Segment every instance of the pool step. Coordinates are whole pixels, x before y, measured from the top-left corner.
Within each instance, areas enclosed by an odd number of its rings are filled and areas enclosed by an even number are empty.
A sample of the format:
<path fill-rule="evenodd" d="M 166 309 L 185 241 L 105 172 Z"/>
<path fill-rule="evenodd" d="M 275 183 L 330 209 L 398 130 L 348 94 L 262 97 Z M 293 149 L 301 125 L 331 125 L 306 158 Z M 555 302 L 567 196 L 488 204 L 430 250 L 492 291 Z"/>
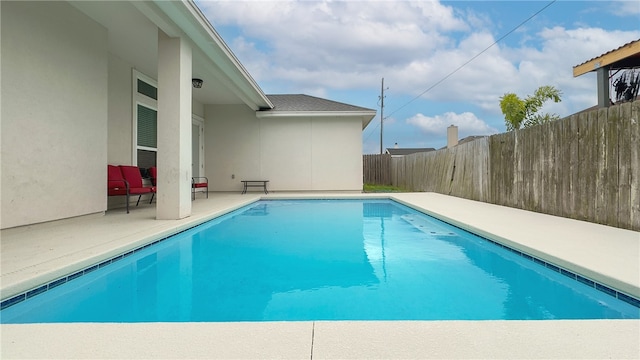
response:
<path fill-rule="evenodd" d="M 456 234 L 449 226 L 451 225 L 443 224 L 438 220 L 431 218 L 426 215 L 420 214 L 406 214 L 401 216 L 402 219 L 424 233 L 433 236 L 456 236 Z"/>

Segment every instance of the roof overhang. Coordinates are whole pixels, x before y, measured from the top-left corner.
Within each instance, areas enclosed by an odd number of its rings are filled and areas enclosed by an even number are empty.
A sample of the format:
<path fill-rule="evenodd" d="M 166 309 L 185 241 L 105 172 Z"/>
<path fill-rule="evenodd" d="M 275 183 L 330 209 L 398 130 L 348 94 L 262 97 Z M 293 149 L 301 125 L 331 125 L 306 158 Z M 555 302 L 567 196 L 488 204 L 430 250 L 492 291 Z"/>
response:
<path fill-rule="evenodd" d="M 259 118 L 282 118 L 303 117 L 326 118 L 346 117 L 355 118 L 360 118 L 362 122 L 362 129 L 366 128 L 366 127 L 376 115 L 376 111 L 315 111 L 284 111 L 265 110 L 261 111 L 257 111 L 255 115 Z"/>
<path fill-rule="evenodd" d="M 169 36 L 187 38 L 191 42 L 193 50 L 193 76 L 204 79 L 205 85 L 209 82 L 234 93 L 246 104 L 254 110 L 274 107 L 255 81 L 226 44 L 194 2 L 190 0 L 173 1 L 159 0 L 150 1 L 131 1 L 134 5 L 163 31 Z M 202 94 L 200 101 L 207 104 L 206 88 L 197 90 Z M 211 86 L 212 97 L 216 86 Z M 194 97 L 198 96 L 194 92 Z"/>
<path fill-rule="evenodd" d="M 632 68 L 640 66 L 640 39 L 628 43 L 614 50 L 608 52 L 597 57 L 580 64 L 573 67 L 573 76 L 575 77 L 606 67 L 612 70 Z"/>

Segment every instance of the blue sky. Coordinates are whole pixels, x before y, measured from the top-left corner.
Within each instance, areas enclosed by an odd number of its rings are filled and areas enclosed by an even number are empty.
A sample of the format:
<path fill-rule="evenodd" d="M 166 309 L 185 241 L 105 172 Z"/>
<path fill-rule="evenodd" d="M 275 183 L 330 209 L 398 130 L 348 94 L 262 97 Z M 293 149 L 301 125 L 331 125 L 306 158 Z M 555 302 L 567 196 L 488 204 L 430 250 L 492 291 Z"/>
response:
<path fill-rule="evenodd" d="M 640 1 L 339 1 L 195 1 L 239 59 L 267 94 L 306 94 L 377 110 L 379 114 L 363 132 L 363 153 L 380 152 L 380 106 L 381 78 L 385 79 L 383 147 L 441 147 L 446 145 L 446 127 L 458 125 L 460 138 L 471 135 L 486 135 L 505 131 L 504 120 L 499 107 L 499 97 L 510 91 L 524 98 L 543 85 L 552 85 L 563 91 L 562 102 L 545 105 L 543 111 L 567 116 L 597 103 L 595 74 L 591 73 L 573 79 L 572 67 L 631 41 L 640 39 Z M 549 6 L 523 25 L 519 25 L 549 4 Z"/>

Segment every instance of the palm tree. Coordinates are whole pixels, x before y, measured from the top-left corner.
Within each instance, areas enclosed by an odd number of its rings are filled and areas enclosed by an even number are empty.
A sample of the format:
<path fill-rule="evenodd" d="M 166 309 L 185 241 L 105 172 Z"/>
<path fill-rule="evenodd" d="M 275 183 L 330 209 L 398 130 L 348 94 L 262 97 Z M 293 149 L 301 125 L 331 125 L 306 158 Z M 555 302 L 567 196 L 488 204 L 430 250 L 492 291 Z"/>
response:
<path fill-rule="evenodd" d="M 528 96 L 523 100 L 513 93 L 506 93 L 500 100 L 500 108 L 505 117 L 505 124 L 508 131 L 520 129 L 521 126 L 528 127 L 553 120 L 558 120 L 559 116 L 555 114 L 538 114 L 539 110 L 547 100 L 552 100 L 557 103 L 561 101 L 561 91 L 552 86 L 540 86 L 533 95 Z"/>

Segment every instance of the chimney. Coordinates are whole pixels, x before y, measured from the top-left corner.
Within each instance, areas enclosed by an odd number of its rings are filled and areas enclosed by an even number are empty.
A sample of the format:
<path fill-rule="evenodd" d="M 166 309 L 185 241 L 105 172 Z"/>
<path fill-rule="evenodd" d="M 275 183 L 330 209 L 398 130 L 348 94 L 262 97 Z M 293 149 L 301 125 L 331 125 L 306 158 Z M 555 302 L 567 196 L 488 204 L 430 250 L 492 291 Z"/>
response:
<path fill-rule="evenodd" d="M 453 125 L 452 125 L 447 128 L 447 148 L 451 148 L 457 145 L 458 143 L 458 127 Z"/>
<path fill-rule="evenodd" d="M 396 142 L 394 146 L 395 149 L 398 149 L 398 143 Z"/>

